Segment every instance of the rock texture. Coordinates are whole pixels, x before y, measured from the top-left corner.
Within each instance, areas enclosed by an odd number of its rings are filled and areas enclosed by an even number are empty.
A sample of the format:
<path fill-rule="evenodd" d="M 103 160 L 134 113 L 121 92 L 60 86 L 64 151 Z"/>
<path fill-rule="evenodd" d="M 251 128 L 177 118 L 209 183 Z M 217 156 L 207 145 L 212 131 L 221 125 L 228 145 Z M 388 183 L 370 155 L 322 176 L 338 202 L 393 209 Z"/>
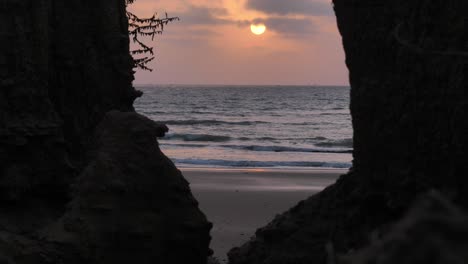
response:
<path fill-rule="evenodd" d="M 367 1 L 333 0 L 346 55 L 346 62 L 350 72 L 351 92 L 351 108 L 354 132 L 354 160 L 351 172 L 343 176 L 334 184 L 319 194 L 299 203 L 296 207 L 279 216 L 268 225 L 258 230 L 255 237 L 243 246 L 233 249 L 229 254 L 231 264 L 327 263 L 330 246 L 339 254 L 360 248 L 369 243 L 370 234 L 381 236 L 387 234 L 389 225 L 401 217 L 415 198 L 430 189 L 437 189 L 463 208 L 468 208 L 468 180 L 465 176 L 467 169 L 468 95 L 467 91 L 468 33 L 465 29 L 468 6 L 464 1 L 455 0 L 443 1 Z"/>
<path fill-rule="evenodd" d="M 211 225 L 197 207 L 198 203 L 191 194 L 188 183 L 170 160 L 161 152 L 154 138 L 163 136 L 167 130 L 166 126 L 157 124 L 147 118 L 132 112 L 127 113 L 112 111 L 107 114 L 97 128 L 96 143 L 97 148 L 94 152 L 92 160 L 74 184 L 73 198 L 65 215 L 57 222 L 40 231 L 42 239 L 78 250 L 80 256 L 88 263 L 205 263 L 209 253 L 208 248 L 210 239 L 209 232 Z"/>
<path fill-rule="evenodd" d="M 351 92 L 351 111 L 353 119 L 354 137 L 354 171 L 362 178 L 361 182 L 383 193 L 392 206 L 405 206 L 408 200 L 405 196 L 419 190 L 434 187 L 442 190 L 467 208 L 467 197 L 466 193 L 468 181 L 464 176 L 468 168 L 466 161 L 468 147 L 467 134 L 468 129 L 467 114 L 468 116 L 467 67 L 468 56 L 466 20 L 467 3 L 459 0 L 439 1 L 418 0 L 414 1 L 346 1 L 335 0 L 334 4 L 346 55 L 346 62 L 350 72 Z"/>
<path fill-rule="evenodd" d="M 1 82 L 0 103 L 0 185 L 4 198 L 16 200 L 29 193 L 43 190 L 48 192 L 55 189 L 64 189 L 63 185 L 68 184 L 74 169 L 80 169 L 83 165 L 85 150 L 95 127 L 107 111 L 114 109 L 129 111 L 133 109 L 132 103 L 138 93 L 132 88 L 132 59 L 129 53 L 129 43 L 124 1 L 86 1 L 18 0 L 4 0 L 0 5 L 1 38 L 0 69 Z"/>
<path fill-rule="evenodd" d="M 340 264 L 350 264 L 371 263 L 388 264 L 399 263 L 403 264 L 424 263 L 444 264 L 449 263 L 465 263 L 468 258 L 468 216 L 439 194 L 434 192 L 420 198 L 407 215 L 388 231 L 389 235 L 384 238 L 373 241 L 370 246 L 357 253 L 344 257 L 338 258 Z"/>
<path fill-rule="evenodd" d="M 205 263 L 209 252 L 208 246 L 210 225 L 200 211 L 187 183 L 171 161 L 160 152 L 155 138 L 164 134 L 165 128 L 133 112 L 133 101 L 141 94 L 132 87 L 133 75 L 133 62 L 129 52 L 128 25 L 124 0 L 2 0 L 0 6 L 0 124 L 0 260 L 9 263 L 176 263 Z"/>

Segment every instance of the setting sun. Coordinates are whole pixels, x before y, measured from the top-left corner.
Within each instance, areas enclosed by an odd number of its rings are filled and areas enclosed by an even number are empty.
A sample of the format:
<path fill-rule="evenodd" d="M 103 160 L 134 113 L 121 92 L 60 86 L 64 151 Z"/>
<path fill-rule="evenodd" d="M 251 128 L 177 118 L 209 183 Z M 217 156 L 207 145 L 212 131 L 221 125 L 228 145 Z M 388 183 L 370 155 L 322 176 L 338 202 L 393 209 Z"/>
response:
<path fill-rule="evenodd" d="M 251 26 L 251 30 L 253 34 L 258 35 L 259 35 L 263 34 L 266 30 L 266 26 L 263 24 L 252 24 Z"/>

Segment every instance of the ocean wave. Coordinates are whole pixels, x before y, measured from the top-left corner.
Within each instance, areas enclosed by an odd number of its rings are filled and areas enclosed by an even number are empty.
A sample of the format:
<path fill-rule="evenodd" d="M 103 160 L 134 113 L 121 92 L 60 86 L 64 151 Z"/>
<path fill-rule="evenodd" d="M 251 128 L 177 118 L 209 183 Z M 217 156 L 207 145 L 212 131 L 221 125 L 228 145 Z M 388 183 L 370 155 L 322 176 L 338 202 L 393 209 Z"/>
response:
<path fill-rule="evenodd" d="M 292 126 L 319 126 L 319 127 L 327 125 L 334 125 L 337 123 L 325 121 L 317 122 L 312 122 L 308 121 L 306 122 L 298 122 L 280 123 L 281 122 L 277 123 L 281 125 Z"/>
<path fill-rule="evenodd" d="M 159 145 L 162 147 L 174 147 L 191 148 L 197 148 L 212 147 L 213 145 L 206 144 L 200 143 L 192 143 L 194 144 L 186 143 L 181 143 L 183 144 L 175 143 L 160 143 Z"/>
<path fill-rule="evenodd" d="M 249 126 L 257 125 L 262 124 L 272 124 L 272 122 L 260 121 L 228 121 L 204 119 L 202 120 L 167 120 L 157 121 L 166 125 L 181 126 L 200 125 L 213 126 L 226 125 Z M 323 121 L 321 122 L 276 122 L 275 124 L 279 125 L 288 126 L 300 126 L 321 125 L 332 125 L 336 123 Z"/>
<path fill-rule="evenodd" d="M 231 121 L 211 120 L 165 120 L 160 122 L 165 124 L 168 125 L 231 125 L 248 126 L 258 124 L 265 124 L 269 122 L 257 121 Z"/>
<path fill-rule="evenodd" d="M 315 144 L 316 146 L 321 147 L 327 147 L 325 148 L 332 147 L 341 147 L 352 148 L 353 146 L 353 139 L 351 138 L 347 138 L 345 139 L 330 141 L 320 142 Z"/>
<path fill-rule="evenodd" d="M 218 145 L 196 144 L 183 144 L 171 143 L 173 144 L 166 143 L 162 143 L 161 146 L 176 147 L 198 148 L 205 147 L 218 147 L 231 149 L 252 151 L 261 152 L 291 152 L 314 153 L 352 153 L 352 149 L 344 148 L 305 148 L 297 147 L 275 146 L 249 145 Z M 190 140 L 184 140 L 187 141 L 203 141 L 197 139 L 200 139 L 195 137 Z M 222 139 L 218 139 L 220 143 Z"/>
<path fill-rule="evenodd" d="M 325 116 L 350 116 L 349 112 L 342 113 L 338 113 L 329 112 L 325 113 L 321 113 L 320 115 Z"/>
<path fill-rule="evenodd" d="M 311 139 L 318 140 L 327 140 L 327 138 L 322 136 L 318 136 Z"/>
<path fill-rule="evenodd" d="M 278 139 L 271 137 L 263 137 L 253 138 L 245 137 L 241 137 L 239 138 L 238 139 L 238 140 L 243 141 L 253 141 L 251 140 L 258 141 L 277 141 Z"/>
<path fill-rule="evenodd" d="M 232 138 L 228 136 L 213 135 L 201 134 L 169 134 L 164 137 L 163 140 L 175 140 L 190 141 L 211 142 L 227 142 L 231 140 Z"/>
<path fill-rule="evenodd" d="M 160 139 L 163 143 L 166 140 L 171 140 L 194 141 L 200 141 L 205 142 L 209 141 L 218 142 L 226 142 L 231 140 L 234 139 L 241 141 L 277 141 L 279 140 L 272 137 L 262 137 L 254 138 L 244 137 L 234 138 L 227 136 L 216 135 L 196 134 L 169 134 L 164 137 Z"/>
<path fill-rule="evenodd" d="M 220 145 L 221 147 L 228 148 L 243 150 L 255 151 L 262 152 L 294 152 L 317 153 L 350 153 L 353 151 L 350 149 L 341 149 L 335 148 L 337 149 L 327 148 L 307 148 L 295 147 L 277 146 L 273 146 L 251 145 Z"/>
<path fill-rule="evenodd" d="M 351 167 L 351 163 L 327 162 L 319 162 L 297 161 L 258 161 L 236 160 L 205 159 L 172 159 L 177 164 L 193 165 L 204 166 L 202 165 L 209 166 L 234 167 L 303 167 L 326 168 L 335 168 L 346 169 Z"/>

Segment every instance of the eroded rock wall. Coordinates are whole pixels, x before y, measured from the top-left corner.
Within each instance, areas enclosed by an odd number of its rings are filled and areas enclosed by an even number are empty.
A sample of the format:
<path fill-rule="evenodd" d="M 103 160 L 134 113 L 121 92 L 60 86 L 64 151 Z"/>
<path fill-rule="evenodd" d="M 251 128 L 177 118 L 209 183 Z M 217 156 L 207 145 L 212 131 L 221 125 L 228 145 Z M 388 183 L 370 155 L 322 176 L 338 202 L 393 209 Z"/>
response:
<path fill-rule="evenodd" d="M 133 101 L 139 95 L 132 86 L 133 76 L 133 62 L 129 52 L 128 22 L 125 12 L 125 0 L 113 0 L 83 1 L 73 0 L 71 1 L 49 1 L 49 16 L 48 23 L 50 35 L 49 54 L 52 58 L 49 64 L 49 90 L 49 95 L 57 111 L 64 122 L 63 126 L 65 138 L 71 150 L 80 150 L 88 144 L 89 137 L 106 112 L 113 109 L 124 111 L 133 111 Z"/>
<path fill-rule="evenodd" d="M 438 193 L 431 192 L 416 201 L 406 216 L 395 224 L 383 239 L 375 238 L 368 247 L 357 252 L 354 252 L 345 257 L 335 256 L 331 257 L 338 263 L 345 264 L 378 263 L 387 264 L 399 263 L 403 264 L 418 263 L 432 263 L 436 264 L 455 263 L 464 263 L 468 258 L 468 223 L 467 215 Z"/>
<path fill-rule="evenodd" d="M 0 5 L 0 50 L 0 74 L 1 78 L 0 103 L 0 187 L 7 191 L 1 193 L 7 199 L 18 199 L 24 191 L 44 188 L 50 190 L 46 185 L 59 185 L 73 174 L 73 169 L 80 168 L 84 160 L 84 152 L 95 127 L 106 112 L 112 109 L 131 111 L 133 101 L 138 93 L 132 87 L 132 60 L 129 54 L 129 43 L 124 1 L 98 1 L 4 0 Z"/>
<path fill-rule="evenodd" d="M 40 186 L 37 191 L 57 180 L 57 185 L 63 184 L 62 179 L 66 179 L 73 167 L 67 161 L 67 157 L 60 114 L 56 110 L 49 96 L 49 73 L 48 69 L 50 58 L 48 54 L 49 45 L 48 34 L 47 5 L 40 1 L 19 1 L 7 0 L 0 4 L 0 21 L 2 25 L 0 31 L 0 47 L 2 51 L 0 55 L 0 74 L 1 78 L 0 107 L 0 185 L 2 200 L 19 200 L 23 193 L 36 188 L 33 186 Z"/>
<path fill-rule="evenodd" d="M 80 175 L 73 186 L 73 197 L 65 214 L 57 221 L 39 231 L 41 239 L 61 245 L 69 250 L 74 249 L 85 263 L 192 263 L 205 264 L 209 254 L 210 230 L 212 225 L 208 223 L 205 216 L 198 208 L 198 203 L 192 195 L 188 183 L 172 162 L 161 152 L 155 138 L 164 136 L 168 128 L 134 112 L 110 111 L 96 129 L 96 142 L 91 161 Z"/>
<path fill-rule="evenodd" d="M 466 18 L 467 5 L 465 1 L 452 0 L 448 1 L 346 1 L 334 0 L 338 24 L 341 33 L 346 54 L 346 62 L 350 72 L 351 92 L 351 108 L 354 132 L 354 170 L 370 188 L 380 191 L 397 207 L 407 202 L 402 186 L 410 193 L 422 189 L 435 187 L 454 197 L 468 207 L 465 192 L 468 186 L 468 180 L 465 176 L 468 166 L 466 161 L 468 146 L 467 138 L 468 126 L 468 94 L 466 77 L 468 69 Z"/>

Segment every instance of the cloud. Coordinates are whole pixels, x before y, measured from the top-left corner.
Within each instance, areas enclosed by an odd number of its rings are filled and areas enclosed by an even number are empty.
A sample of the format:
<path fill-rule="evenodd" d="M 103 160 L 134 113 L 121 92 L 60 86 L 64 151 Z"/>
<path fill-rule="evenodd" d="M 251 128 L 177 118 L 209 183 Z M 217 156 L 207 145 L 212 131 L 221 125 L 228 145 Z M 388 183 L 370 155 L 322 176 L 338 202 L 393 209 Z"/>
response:
<path fill-rule="evenodd" d="M 284 37 L 295 38 L 303 38 L 308 37 L 319 31 L 318 27 L 311 18 L 301 18 L 285 16 L 277 16 L 273 15 L 265 18 L 261 18 L 250 20 L 237 20 L 224 18 L 229 15 L 229 11 L 225 8 L 218 7 L 214 8 L 213 7 L 188 5 L 186 11 L 176 14 L 172 14 L 181 18 L 181 21 L 176 23 L 178 27 L 183 27 L 184 34 L 195 35 L 199 37 L 202 36 L 206 37 L 215 35 L 215 31 L 212 30 L 208 32 L 207 29 L 217 25 L 236 25 L 240 27 L 250 26 L 250 24 L 263 23 L 267 26 L 268 30 L 273 31 Z M 177 30 L 172 34 L 177 35 L 182 31 Z M 272 0 L 273 3 L 277 0 Z M 291 1 L 298 1 L 296 0 L 288 0 Z"/>
<path fill-rule="evenodd" d="M 245 6 L 249 9 L 252 9 L 268 14 L 286 15 L 291 14 L 298 14 L 310 16 L 328 16 L 333 15 L 333 9 L 331 4 L 324 1 L 316 0 L 248 0 Z"/>
<path fill-rule="evenodd" d="M 317 28 L 315 24 L 309 19 L 301 19 L 281 17 L 270 17 L 272 18 L 261 19 L 257 19 L 251 22 L 256 23 L 264 23 L 268 29 L 276 32 L 282 35 L 289 37 L 296 37 L 294 38 L 300 37 L 312 35 L 312 34 L 317 32 Z"/>
<path fill-rule="evenodd" d="M 227 9 L 223 8 L 213 8 L 201 6 L 189 6 L 187 11 L 181 14 L 177 14 L 185 24 L 185 21 L 191 25 L 206 25 L 223 24 L 230 23 L 230 21 L 221 18 L 218 16 L 222 16 L 228 14 Z"/>

